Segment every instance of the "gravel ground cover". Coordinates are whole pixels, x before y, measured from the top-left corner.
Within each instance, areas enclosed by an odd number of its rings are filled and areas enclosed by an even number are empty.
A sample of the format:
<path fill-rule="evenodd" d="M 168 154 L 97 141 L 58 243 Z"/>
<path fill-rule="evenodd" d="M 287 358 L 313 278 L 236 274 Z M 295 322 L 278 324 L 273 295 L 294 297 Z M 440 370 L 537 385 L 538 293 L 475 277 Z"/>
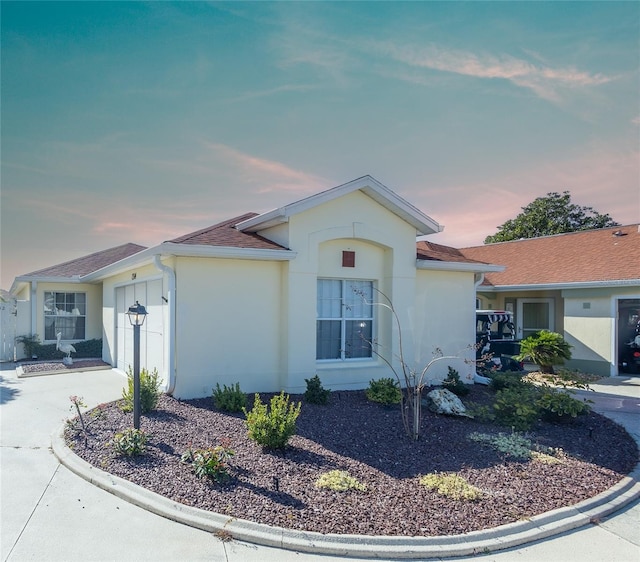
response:
<path fill-rule="evenodd" d="M 79 370 L 95 367 L 109 367 L 111 366 L 100 359 L 74 359 L 72 365 L 66 365 L 60 361 L 43 361 L 31 363 L 21 363 L 20 365 L 25 374 L 33 374 L 55 372 L 61 372 Z"/>
<path fill-rule="evenodd" d="M 149 434 L 146 453 L 138 457 L 117 457 L 108 443 L 116 432 L 132 426 L 132 415 L 121 412 L 117 402 L 105 404 L 83 415 L 89 424 L 87 445 L 76 420 L 67 425 L 66 440 L 76 453 L 91 464 L 183 504 L 275 526 L 327 533 L 417 536 L 451 535 L 502 525 L 590 498 L 615 484 L 639 462 L 636 443 L 620 426 L 595 412 L 563 424 L 538 423 L 526 436 L 537 446 L 563 449 L 559 463 L 514 459 L 468 437 L 473 432 L 508 433 L 512 430 L 466 418 L 439 416 L 424 409 L 421 441 L 411 442 L 403 432 L 399 408 L 386 409 L 368 401 L 362 391 L 333 392 L 326 407 L 304 403 L 301 396 L 290 397 L 303 403 L 296 434 L 284 452 L 267 452 L 248 438 L 243 414 L 228 414 L 215 410 L 211 398 L 182 401 L 163 395 L 156 411 L 142 416 L 141 428 Z M 214 446 L 228 441 L 235 454 L 229 461 L 231 477 L 224 485 L 196 477 L 189 466 L 180 462 L 181 454 L 189 448 Z M 482 491 L 482 498 L 474 501 L 452 500 L 420 485 L 420 476 L 435 472 L 456 472 Z M 314 486 L 320 475 L 334 469 L 346 471 L 368 488 L 364 491 L 336 492 Z M 493 391 L 475 384 L 465 401 L 489 405 Z M 273 395 L 262 394 L 263 403 Z"/>

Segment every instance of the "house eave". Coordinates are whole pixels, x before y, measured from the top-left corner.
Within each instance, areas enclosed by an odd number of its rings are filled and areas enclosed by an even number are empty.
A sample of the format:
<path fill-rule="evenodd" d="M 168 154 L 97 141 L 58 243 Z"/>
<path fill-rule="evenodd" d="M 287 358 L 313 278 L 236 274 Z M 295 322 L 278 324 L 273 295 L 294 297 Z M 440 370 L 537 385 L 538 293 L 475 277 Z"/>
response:
<path fill-rule="evenodd" d="M 182 244 L 169 242 L 165 242 L 157 246 L 142 251 L 134 255 L 96 271 L 81 279 L 86 280 L 100 280 L 129 270 L 133 267 L 139 267 L 153 263 L 154 256 L 159 255 L 165 257 L 192 257 L 270 261 L 285 261 L 294 259 L 297 253 L 289 250 L 245 248 L 218 246 Z"/>
<path fill-rule="evenodd" d="M 419 235 L 425 235 L 437 233 L 443 231 L 444 227 L 370 176 L 365 176 L 298 201 L 284 207 L 279 208 L 238 223 L 235 227 L 242 231 L 254 233 L 289 221 L 290 217 L 294 215 L 335 199 L 352 192 L 360 190 L 375 201 L 413 226 Z"/>
<path fill-rule="evenodd" d="M 478 273 L 501 272 L 505 270 L 504 266 L 488 264 L 461 262 L 448 262 L 433 260 L 416 260 L 416 267 L 420 270 L 430 270 L 453 271 Z"/>
<path fill-rule="evenodd" d="M 640 279 L 629 279 L 626 280 L 590 281 L 584 282 L 562 283 L 536 284 L 514 285 L 500 285 L 482 286 L 478 287 L 478 291 L 483 292 L 502 292 L 523 291 L 546 290 L 560 290 L 621 287 L 636 286 L 640 287 Z"/>

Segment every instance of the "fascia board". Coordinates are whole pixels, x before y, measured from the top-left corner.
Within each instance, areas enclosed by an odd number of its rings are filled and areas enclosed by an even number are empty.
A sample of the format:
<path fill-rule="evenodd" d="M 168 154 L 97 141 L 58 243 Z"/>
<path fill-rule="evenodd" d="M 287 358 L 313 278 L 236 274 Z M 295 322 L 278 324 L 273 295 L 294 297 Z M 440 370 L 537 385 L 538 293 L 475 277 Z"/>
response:
<path fill-rule="evenodd" d="M 497 265 L 460 262 L 446 262 L 431 260 L 417 260 L 416 265 L 417 269 L 424 270 L 456 271 L 465 272 L 483 273 L 494 272 L 501 272 L 505 270 L 505 267 Z"/>
<path fill-rule="evenodd" d="M 166 242 L 156 246 L 142 251 L 138 253 L 83 277 L 82 280 L 100 280 L 124 272 L 134 267 L 138 267 L 152 263 L 155 255 L 183 257 L 201 257 L 256 260 L 275 261 L 284 261 L 294 259 L 297 253 L 289 250 L 274 250 L 216 246 L 182 244 Z"/>
<path fill-rule="evenodd" d="M 184 257 L 206 257 L 236 259 L 262 260 L 269 261 L 288 261 L 294 259 L 298 253 L 290 250 L 278 250 L 219 246 L 197 245 L 190 245 L 171 243 L 165 243 L 161 245 L 161 254 Z"/>
<path fill-rule="evenodd" d="M 16 278 L 12 287 L 17 286 L 23 283 L 37 282 L 38 283 L 82 283 L 81 277 L 77 275 L 70 277 L 40 276 L 21 276 Z M 9 292 L 13 293 L 13 290 Z"/>
<path fill-rule="evenodd" d="M 443 227 L 385 186 L 370 176 L 365 176 L 352 181 L 260 215 L 239 223 L 235 226 L 241 231 L 256 232 L 280 224 L 288 222 L 289 218 L 294 215 L 358 190 L 362 191 L 374 200 L 416 228 L 417 232 L 422 235 L 432 234 L 443 231 Z"/>
<path fill-rule="evenodd" d="M 636 286 L 640 287 L 640 279 L 632 279 L 628 280 L 594 281 L 567 283 L 543 284 L 509 285 L 500 285 L 482 286 L 478 287 L 478 291 L 489 292 L 529 291 L 534 290 L 558 290 L 577 289 L 600 288 L 625 287 L 630 286 Z"/>

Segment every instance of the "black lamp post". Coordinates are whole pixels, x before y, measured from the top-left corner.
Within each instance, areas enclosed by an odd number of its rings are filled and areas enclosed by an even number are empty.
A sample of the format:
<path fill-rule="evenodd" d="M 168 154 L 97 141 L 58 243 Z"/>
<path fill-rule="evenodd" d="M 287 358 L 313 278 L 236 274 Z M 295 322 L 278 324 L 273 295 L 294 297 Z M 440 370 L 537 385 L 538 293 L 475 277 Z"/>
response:
<path fill-rule="evenodd" d="M 134 339 L 134 361 L 133 370 L 134 388 L 133 407 L 134 429 L 140 429 L 140 328 L 144 323 L 147 313 L 146 308 L 137 301 L 134 306 L 129 307 L 127 314 L 130 322 L 133 327 Z"/>

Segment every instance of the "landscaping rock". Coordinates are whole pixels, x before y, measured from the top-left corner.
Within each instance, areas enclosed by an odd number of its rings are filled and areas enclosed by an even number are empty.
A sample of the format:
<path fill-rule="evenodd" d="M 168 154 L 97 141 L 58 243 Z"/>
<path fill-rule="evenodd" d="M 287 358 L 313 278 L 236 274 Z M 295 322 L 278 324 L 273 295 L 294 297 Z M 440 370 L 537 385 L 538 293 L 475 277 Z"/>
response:
<path fill-rule="evenodd" d="M 447 389 L 437 389 L 427 393 L 427 405 L 430 410 L 436 413 L 441 414 L 470 417 L 466 412 L 465 406 L 457 396 Z"/>

